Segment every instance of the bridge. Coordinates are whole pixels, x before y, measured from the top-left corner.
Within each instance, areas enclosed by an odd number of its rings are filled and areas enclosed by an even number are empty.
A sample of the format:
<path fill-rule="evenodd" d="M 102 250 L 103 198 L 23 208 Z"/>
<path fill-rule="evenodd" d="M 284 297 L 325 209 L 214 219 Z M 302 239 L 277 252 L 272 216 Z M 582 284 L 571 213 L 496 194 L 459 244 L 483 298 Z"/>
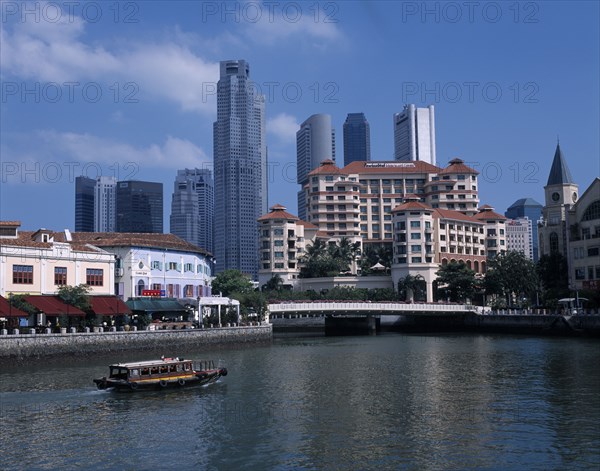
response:
<path fill-rule="evenodd" d="M 476 313 L 482 309 L 475 306 L 462 304 L 423 303 L 344 301 L 316 301 L 314 302 L 285 302 L 269 305 L 270 318 L 275 330 L 320 330 L 329 335 L 364 333 L 374 334 L 382 328 L 391 328 L 395 326 L 402 325 L 408 328 L 412 326 L 418 326 L 422 323 L 433 323 L 438 326 L 447 326 L 451 328 L 458 323 L 462 323 L 465 315 L 469 313 Z"/>
<path fill-rule="evenodd" d="M 425 315 L 460 314 L 478 312 L 483 309 L 477 306 L 462 304 L 420 303 L 386 302 L 369 302 L 337 301 L 327 302 L 319 301 L 317 302 L 285 302 L 273 304 L 269 304 L 269 311 L 272 319 L 312 316 L 329 316 L 362 317 L 369 315 L 379 317 L 383 315 L 411 315 L 420 314 Z"/>

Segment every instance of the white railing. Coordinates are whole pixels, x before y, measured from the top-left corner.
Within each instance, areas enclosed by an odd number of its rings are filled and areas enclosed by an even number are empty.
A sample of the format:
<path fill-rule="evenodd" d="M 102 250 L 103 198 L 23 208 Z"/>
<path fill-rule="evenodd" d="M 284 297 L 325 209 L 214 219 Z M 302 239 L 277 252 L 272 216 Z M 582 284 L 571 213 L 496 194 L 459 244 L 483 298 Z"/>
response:
<path fill-rule="evenodd" d="M 456 312 L 475 311 L 475 306 L 460 304 L 429 304 L 423 303 L 363 302 L 307 302 L 305 303 L 286 303 L 270 304 L 269 309 L 270 315 L 297 312 L 312 312 L 319 311 L 323 312 L 352 311 L 359 312 L 363 311 L 370 312 L 402 312 L 400 311 L 412 312 L 416 311 L 423 312 Z"/>

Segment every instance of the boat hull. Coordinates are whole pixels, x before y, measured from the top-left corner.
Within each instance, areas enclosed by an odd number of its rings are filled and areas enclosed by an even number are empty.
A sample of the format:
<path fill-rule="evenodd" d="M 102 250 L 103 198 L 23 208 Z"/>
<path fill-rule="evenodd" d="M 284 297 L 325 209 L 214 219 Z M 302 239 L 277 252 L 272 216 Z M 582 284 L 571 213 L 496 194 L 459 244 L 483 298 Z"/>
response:
<path fill-rule="evenodd" d="M 174 378 L 158 378 L 146 380 L 131 381 L 123 380 L 117 380 L 105 377 L 93 380 L 99 390 L 110 390 L 120 392 L 132 392 L 148 390 L 168 390 L 199 386 L 209 384 L 215 382 L 220 378 L 227 375 L 227 371 L 224 367 L 219 369 L 202 372 L 198 372 L 190 376 Z"/>

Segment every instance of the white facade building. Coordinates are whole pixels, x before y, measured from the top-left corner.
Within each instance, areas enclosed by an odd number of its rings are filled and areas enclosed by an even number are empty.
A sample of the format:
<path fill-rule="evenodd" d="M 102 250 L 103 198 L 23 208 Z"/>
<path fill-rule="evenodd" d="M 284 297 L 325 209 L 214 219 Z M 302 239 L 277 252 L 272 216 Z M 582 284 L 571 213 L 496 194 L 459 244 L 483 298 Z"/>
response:
<path fill-rule="evenodd" d="M 212 256 L 204 250 L 189 243 L 172 234 L 164 234 L 150 233 L 146 234 L 126 233 L 73 233 L 73 239 L 79 242 L 89 242 L 112 254 L 116 264 L 115 273 L 115 293 L 125 301 L 133 297 L 138 297 L 149 291 L 153 291 L 152 296 L 171 297 L 181 299 L 195 299 L 199 297 L 211 295 L 210 283 L 212 278 Z"/>
<path fill-rule="evenodd" d="M 532 221 L 528 218 L 519 218 L 517 219 L 510 219 L 506 221 L 506 238 L 507 250 L 512 251 L 517 251 L 522 253 L 532 261 L 534 256 L 533 247 L 533 234 Z"/>

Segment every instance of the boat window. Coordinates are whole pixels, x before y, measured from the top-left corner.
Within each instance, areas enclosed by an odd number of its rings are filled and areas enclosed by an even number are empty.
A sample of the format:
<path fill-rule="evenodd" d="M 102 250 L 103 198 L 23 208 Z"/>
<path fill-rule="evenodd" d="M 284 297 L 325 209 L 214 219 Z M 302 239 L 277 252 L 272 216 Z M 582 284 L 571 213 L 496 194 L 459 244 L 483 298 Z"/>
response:
<path fill-rule="evenodd" d="M 189 371 L 191 368 L 191 367 L 190 363 L 185 363 L 184 366 L 185 371 Z"/>
<path fill-rule="evenodd" d="M 177 366 L 176 364 L 177 371 L 180 372 L 182 371 L 182 366 L 183 365 L 179 364 Z"/>
<path fill-rule="evenodd" d="M 150 371 L 151 375 L 158 374 L 158 367 L 154 366 L 156 367 L 151 367 Z"/>
<path fill-rule="evenodd" d="M 176 372 L 176 365 L 170 365 L 169 368 L 169 372 Z"/>
<path fill-rule="evenodd" d="M 126 368 L 112 367 L 111 366 L 110 373 L 110 377 L 116 379 L 127 379 L 128 371 Z"/>
<path fill-rule="evenodd" d="M 137 369 L 131 369 L 129 373 L 130 377 L 135 377 L 139 376 L 139 370 Z"/>
<path fill-rule="evenodd" d="M 160 369 L 160 373 L 167 373 L 168 371 L 168 367 L 166 366 L 161 366 Z"/>
<path fill-rule="evenodd" d="M 150 374 L 149 369 L 147 368 L 143 368 L 141 371 L 141 375 L 145 376 Z"/>

